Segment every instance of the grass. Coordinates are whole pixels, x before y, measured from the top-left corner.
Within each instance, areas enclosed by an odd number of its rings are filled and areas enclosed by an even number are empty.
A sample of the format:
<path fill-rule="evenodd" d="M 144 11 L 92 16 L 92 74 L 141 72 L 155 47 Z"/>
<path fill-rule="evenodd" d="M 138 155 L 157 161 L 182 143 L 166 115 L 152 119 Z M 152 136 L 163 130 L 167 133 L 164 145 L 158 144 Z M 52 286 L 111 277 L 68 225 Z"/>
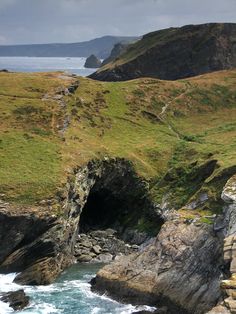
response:
<path fill-rule="evenodd" d="M 171 82 L 145 78 L 126 82 L 108 83 L 95 81 L 85 78 L 79 78 L 79 87 L 73 95 L 64 96 L 65 107 L 55 97 L 59 89 L 64 88 L 74 80 L 64 80 L 61 73 L 25 74 L 0 73 L 0 188 L 6 199 L 13 202 L 31 204 L 54 195 L 65 182 L 70 168 L 87 163 L 90 159 L 108 156 L 124 157 L 132 161 L 138 174 L 149 180 L 153 197 L 160 203 L 164 193 L 172 192 L 171 200 L 173 207 L 180 208 L 199 195 L 201 189 L 209 189 L 212 199 L 219 199 L 219 191 L 227 176 L 213 182 L 218 170 L 223 171 L 236 164 L 236 130 L 235 126 L 236 110 L 235 85 L 236 81 L 236 71 L 222 71 L 186 80 Z M 206 182 L 207 178 L 201 175 L 201 167 L 213 159 L 217 160 L 217 168 L 211 175 L 213 181 Z M 168 174 L 174 178 L 171 182 L 163 179 Z M 69 124 L 63 132 L 63 126 L 68 119 Z M 45 101 L 45 94 L 50 96 Z"/>

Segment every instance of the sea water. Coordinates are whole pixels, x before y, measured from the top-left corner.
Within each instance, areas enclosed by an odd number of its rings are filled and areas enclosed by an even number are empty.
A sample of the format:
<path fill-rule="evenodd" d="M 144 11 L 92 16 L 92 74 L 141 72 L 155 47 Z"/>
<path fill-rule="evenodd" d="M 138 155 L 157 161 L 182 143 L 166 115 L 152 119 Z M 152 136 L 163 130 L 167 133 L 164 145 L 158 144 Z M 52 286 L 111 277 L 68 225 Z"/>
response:
<path fill-rule="evenodd" d="M 99 295 L 91 291 L 89 283 L 101 266 L 96 264 L 75 264 L 63 273 L 55 283 L 47 286 L 23 286 L 23 287 L 13 283 L 16 274 L 0 275 L 0 292 L 7 292 L 24 288 L 25 292 L 30 298 L 30 305 L 22 311 L 16 312 L 19 314 L 49 314 L 53 313 L 64 314 L 128 314 L 140 310 L 147 310 L 154 311 L 156 308 L 145 306 L 133 306 L 129 304 L 123 304 L 115 301 L 105 295 Z M 15 312 L 6 304 L 0 301 L 0 314 L 9 314 Z"/>
<path fill-rule="evenodd" d="M 66 71 L 70 73 L 77 74 L 81 76 L 88 76 L 96 70 L 93 69 L 84 68 L 84 64 L 87 58 L 79 58 L 45 57 L 0 57 L 0 70 L 4 69 L 15 72 L 39 72 L 62 71 Z"/>

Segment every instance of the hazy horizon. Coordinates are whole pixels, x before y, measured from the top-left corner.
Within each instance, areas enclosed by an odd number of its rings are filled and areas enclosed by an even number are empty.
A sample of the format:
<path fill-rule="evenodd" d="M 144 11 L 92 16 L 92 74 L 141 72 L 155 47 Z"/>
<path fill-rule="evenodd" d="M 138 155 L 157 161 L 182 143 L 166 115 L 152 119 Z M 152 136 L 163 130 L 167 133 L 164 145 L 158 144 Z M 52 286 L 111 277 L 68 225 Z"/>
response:
<path fill-rule="evenodd" d="M 230 0 L 144 0 L 39 0 L 0 0 L 0 45 L 42 44 L 53 43 L 72 43 L 86 41 L 108 35 L 113 36 L 141 36 L 149 32 L 170 27 L 177 27 L 189 24 L 197 24 L 217 22 L 223 22 L 236 23 L 236 0 Z"/>

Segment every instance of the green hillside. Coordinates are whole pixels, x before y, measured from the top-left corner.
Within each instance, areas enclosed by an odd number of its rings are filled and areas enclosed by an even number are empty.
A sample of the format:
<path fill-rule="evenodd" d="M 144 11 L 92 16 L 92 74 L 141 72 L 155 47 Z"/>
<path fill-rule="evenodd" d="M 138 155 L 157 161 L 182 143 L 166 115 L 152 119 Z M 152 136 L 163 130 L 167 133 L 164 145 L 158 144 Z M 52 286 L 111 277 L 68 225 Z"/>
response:
<path fill-rule="evenodd" d="M 213 203 L 219 200 L 219 188 L 236 169 L 236 70 L 211 73 L 190 79 L 175 81 L 162 81 L 155 79 L 139 79 L 126 82 L 110 83 L 94 81 L 90 79 L 67 77 L 61 73 L 26 74 L 0 73 L 0 192 L 6 201 L 24 204 L 36 204 L 41 200 L 51 197 L 63 186 L 72 168 L 76 166 L 85 165 L 89 160 L 107 157 L 123 157 L 132 161 L 138 174 L 149 180 L 152 196 L 159 203 L 163 194 L 171 191 L 171 200 L 175 208 L 180 208 L 198 197 L 199 193 L 208 193 L 209 203 L 204 203 L 204 209 L 200 204 L 198 209 L 218 211 L 218 207 L 211 207 Z M 79 86 L 74 94 L 67 94 L 64 89 L 73 84 Z"/>

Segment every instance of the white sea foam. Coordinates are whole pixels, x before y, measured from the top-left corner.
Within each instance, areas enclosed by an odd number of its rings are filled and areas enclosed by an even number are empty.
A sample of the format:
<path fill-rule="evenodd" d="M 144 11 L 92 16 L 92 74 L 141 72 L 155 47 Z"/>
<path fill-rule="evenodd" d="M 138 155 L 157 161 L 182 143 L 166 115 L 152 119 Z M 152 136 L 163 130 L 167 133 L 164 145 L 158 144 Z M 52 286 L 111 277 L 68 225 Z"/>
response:
<path fill-rule="evenodd" d="M 16 277 L 16 273 L 13 273 L 9 274 L 0 274 L 0 292 L 4 292 L 13 291 L 19 289 L 19 287 L 17 284 L 13 283 L 14 278 Z M 0 301 L 0 314 L 6 314 L 11 313 L 13 312 L 12 308 L 10 308 L 8 304 Z"/>
<path fill-rule="evenodd" d="M 1 301 L 0 302 L 0 314 L 5 314 L 12 313 L 13 311 L 9 306 L 8 304 Z"/>
<path fill-rule="evenodd" d="M 46 303 L 43 303 L 39 304 L 32 304 L 29 308 L 24 311 L 23 311 L 18 314 L 23 313 L 38 314 L 42 314 L 61 313 L 61 311 L 54 306 L 50 304 Z"/>
<path fill-rule="evenodd" d="M 15 290 L 20 287 L 18 285 L 14 283 L 13 282 L 14 278 L 16 277 L 16 273 L 11 273 L 9 274 L 5 274 L 7 275 L 0 274 L 0 291 L 2 292 L 6 292 Z"/>
<path fill-rule="evenodd" d="M 132 312 L 144 310 L 154 311 L 155 307 L 143 306 L 134 306 L 130 304 L 122 304 L 112 299 L 106 295 L 100 295 L 91 291 L 89 281 L 94 276 L 88 268 L 88 274 L 83 275 L 81 279 L 73 279 L 73 273 L 77 277 L 77 272 L 72 273 L 72 280 L 68 280 L 68 277 L 60 282 L 57 282 L 47 286 L 20 286 L 12 282 L 17 274 L 0 275 L 0 292 L 14 291 L 22 288 L 25 290 L 26 294 L 30 296 L 30 305 L 25 309 L 17 313 L 20 314 L 73 314 L 77 313 L 90 314 L 131 314 Z M 6 303 L 0 302 L 0 314 L 12 314 L 14 311 Z M 73 311 L 71 308 L 72 305 Z"/>

